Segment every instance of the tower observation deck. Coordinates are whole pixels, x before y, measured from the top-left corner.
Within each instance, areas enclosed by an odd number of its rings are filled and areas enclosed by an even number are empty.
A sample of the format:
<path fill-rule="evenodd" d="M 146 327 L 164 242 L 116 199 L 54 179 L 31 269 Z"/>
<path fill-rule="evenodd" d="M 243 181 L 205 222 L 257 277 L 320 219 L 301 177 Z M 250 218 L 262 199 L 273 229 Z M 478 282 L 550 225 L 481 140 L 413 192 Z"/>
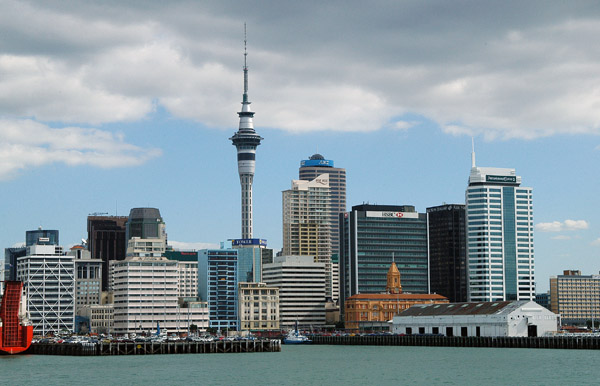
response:
<path fill-rule="evenodd" d="M 256 149 L 263 138 L 258 135 L 254 129 L 253 124 L 253 119 L 254 113 L 250 109 L 250 102 L 248 100 L 248 70 L 247 61 L 246 38 L 244 41 L 244 65 L 243 69 L 244 77 L 244 88 L 242 104 L 242 109 L 238 113 L 239 119 L 239 129 L 230 139 L 237 150 L 238 170 L 241 186 L 241 201 L 242 239 L 253 238 L 252 184 L 255 171 L 255 163 Z"/>

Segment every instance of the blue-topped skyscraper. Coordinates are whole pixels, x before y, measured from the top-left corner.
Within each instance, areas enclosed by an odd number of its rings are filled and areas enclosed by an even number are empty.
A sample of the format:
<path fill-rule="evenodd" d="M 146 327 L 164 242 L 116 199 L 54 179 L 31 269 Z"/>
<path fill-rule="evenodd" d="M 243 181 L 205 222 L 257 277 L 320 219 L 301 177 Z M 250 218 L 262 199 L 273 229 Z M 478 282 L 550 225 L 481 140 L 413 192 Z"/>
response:
<path fill-rule="evenodd" d="M 253 127 L 253 119 L 254 113 L 250 109 L 250 103 L 248 99 L 248 72 L 247 59 L 246 40 L 245 38 L 244 63 L 244 89 L 242 105 L 242 110 L 238 114 L 240 119 L 239 124 L 239 129 L 230 139 L 237 150 L 238 170 L 241 186 L 241 199 L 242 239 L 249 239 L 253 237 L 252 185 L 255 169 L 255 161 L 256 149 L 263 138 L 258 135 Z"/>

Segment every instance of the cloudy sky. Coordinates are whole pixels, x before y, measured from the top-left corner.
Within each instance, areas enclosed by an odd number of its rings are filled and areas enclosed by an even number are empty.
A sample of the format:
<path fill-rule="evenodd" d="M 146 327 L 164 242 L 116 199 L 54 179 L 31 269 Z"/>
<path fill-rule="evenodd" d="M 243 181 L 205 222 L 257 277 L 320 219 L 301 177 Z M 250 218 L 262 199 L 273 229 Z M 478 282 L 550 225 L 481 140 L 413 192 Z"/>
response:
<path fill-rule="evenodd" d="M 595 2 L 361 1 L 243 2 L 225 1 L 0 1 L 0 198 L 2 202 L 0 244 L 5 247 L 23 242 L 25 231 L 39 227 L 61 230 L 61 244 L 68 246 L 87 236 L 86 215 L 94 212 L 127 215 L 131 207 L 158 206 L 166 222 L 170 241 L 181 248 L 208 245 L 240 236 L 239 195 L 235 150 L 228 139 L 237 128 L 242 89 L 244 23 L 247 23 L 251 97 L 256 129 L 265 139 L 258 150 L 255 184 L 255 236 L 266 238 L 274 249 L 281 248 L 281 191 L 289 188 L 301 161 L 317 151 L 348 171 L 348 205 L 370 203 L 415 205 L 420 212 L 429 206 L 463 202 L 470 163 L 471 137 L 475 138 L 478 166 L 512 167 L 534 191 L 536 267 L 538 290 L 548 289 L 548 277 L 575 268 L 588 275 L 600 271 L 600 212 L 598 208 L 600 145 L 600 7 Z"/>

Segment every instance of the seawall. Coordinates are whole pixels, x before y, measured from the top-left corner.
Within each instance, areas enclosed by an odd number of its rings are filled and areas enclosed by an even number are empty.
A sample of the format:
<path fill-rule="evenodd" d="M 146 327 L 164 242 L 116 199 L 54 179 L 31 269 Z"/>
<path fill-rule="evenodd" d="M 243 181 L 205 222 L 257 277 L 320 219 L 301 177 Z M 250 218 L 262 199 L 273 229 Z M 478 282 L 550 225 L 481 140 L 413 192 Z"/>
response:
<path fill-rule="evenodd" d="M 547 337 L 455 337 L 424 335 L 377 335 L 355 336 L 319 336 L 315 335 L 310 337 L 314 344 L 341 345 L 370 345 L 393 346 L 429 346 L 452 347 L 479 347 L 502 348 L 534 348 L 557 349 L 589 349 L 593 350 L 600 349 L 600 337 L 563 336 Z"/>

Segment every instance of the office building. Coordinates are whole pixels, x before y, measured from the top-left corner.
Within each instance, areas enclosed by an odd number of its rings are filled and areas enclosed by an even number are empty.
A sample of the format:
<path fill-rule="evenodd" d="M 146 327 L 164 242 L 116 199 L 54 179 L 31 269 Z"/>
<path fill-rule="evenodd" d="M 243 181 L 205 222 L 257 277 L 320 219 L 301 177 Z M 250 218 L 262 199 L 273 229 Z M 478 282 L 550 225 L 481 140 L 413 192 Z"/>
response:
<path fill-rule="evenodd" d="M 427 208 L 428 238 L 430 277 L 430 292 L 440 294 L 448 298 L 450 302 L 466 302 L 468 298 L 468 281 L 466 257 L 466 242 L 465 205 L 452 204 Z"/>
<path fill-rule="evenodd" d="M 550 300 L 550 291 L 545 292 L 547 293 L 540 293 L 536 294 L 535 301 L 538 304 L 550 310 L 551 309 Z"/>
<path fill-rule="evenodd" d="M 163 254 L 167 259 L 176 261 L 178 262 L 177 267 L 179 277 L 178 284 L 178 296 L 181 298 L 194 298 L 198 297 L 198 253 L 195 251 L 178 251 L 168 250 Z"/>
<path fill-rule="evenodd" d="M 332 299 L 333 291 L 333 285 L 331 254 L 331 241 L 330 232 L 331 228 L 330 217 L 330 199 L 329 178 L 328 174 L 322 174 L 310 181 L 292 180 L 292 188 L 283 192 L 283 255 L 292 256 L 313 256 L 315 261 L 326 265 L 326 291 L 328 299 Z"/>
<path fill-rule="evenodd" d="M 1 279 L 7 281 L 12 280 L 16 280 L 17 274 L 17 258 L 27 255 L 27 249 L 26 246 L 5 248 L 4 271 L 4 277 Z"/>
<path fill-rule="evenodd" d="M 182 307 L 179 300 L 179 281 L 178 262 L 170 260 L 164 257 L 144 256 L 131 256 L 124 260 L 111 262 L 113 274 L 114 308 L 114 332 L 118 334 L 133 333 L 156 333 L 158 328 L 169 333 L 181 333 L 190 331 L 190 325 L 196 325 L 201 330 L 205 330 L 208 326 L 208 307 L 196 302 L 198 306 Z"/>
<path fill-rule="evenodd" d="M 469 276 L 469 300 L 474 302 L 516 300 L 535 300 L 534 261 L 532 188 L 521 186 L 521 177 L 516 175 L 515 169 L 480 167 L 475 166 L 475 157 L 473 152 L 472 164 L 466 196 L 467 246 L 467 260 Z"/>
<path fill-rule="evenodd" d="M 78 312 L 78 314 L 86 319 L 89 323 L 89 332 L 99 334 L 111 334 L 114 330 L 114 304 L 110 303 L 111 304 L 99 304 L 82 306 Z"/>
<path fill-rule="evenodd" d="M 335 168 L 333 160 L 327 160 L 320 154 L 314 154 L 307 160 L 302 160 L 299 170 L 299 180 L 311 181 L 323 174 L 328 174 L 329 178 L 330 198 L 330 203 L 329 207 L 330 213 L 330 230 L 331 248 L 332 254 L 339 254 L 339 213 L 346 213 L 346 170 L 343 168 Z"/>
<path fill-rule="evenodd" d="M 71 248 L 67 255 L 72 256 L 74 261 L 76 274 L 75 279 L 75 299 L 76 315 L 79 315 L 79 311 L 83 306 L 88 305 L 100 304 L 101 298 L 102 268 L 102 260 L 98 259 L 91 259 L 91 253 L 82 245 L 76 245 Z"/>
<path fill-rule="evenodd" d="M 312 256 L 276 256 L 273 263 L 263 265 L 263 281 L 269 286 L 279 288 L 279 313 L 280 325 L 282 329 L 291 329 L 296 323 L 305 328 L 318 328 L 324 326 L 326 322 L 326 270 L 325 263 L 316 262 Z"/>
<path fill-rule="evenodd" d="M 36 230 L 26 231 L 26 246 L 41 245 L 59 245 L 59 230 L 45 230 L 40 227 Z"/>
<path fill-rule="evenodd" d="M 562 323 L 566 325 L 584 325 L 593 320 L 596 326 L 600 321 L 600 275 L 581 275 L 581 271 L 577 270 L 564 270 L 563 275 L 559 275 L 550 277 L 550 311 L 561 315 Z"/>
<path fill-rule="evenodd" d="M 108 290 L 108 280 L 109 262 L 115 260 L 124 260 L 126 256 L 127 241 L 126 238 L 126 228 L 127 216 L 112 216 L 94 214 L 87 216 L 87 229 L 88 235 L 87 244 L 92 258 L 102 260 L 102 271 L 104 274 L 102 278 L 102 291 Z"/>
<path fill-rule="evenodd" d="M 264 283 L 256 283 L 240 282 L 238 292 L 240 324 L 240 331 L 262 331 L 279 330 L 279 289 L 276 287 L 268 286 Z"/>
<path fill-rule="evenodd" d="M 132 208 L 126 224 L 126 233 L 127 245 L 126 256 L 131 257 L 159 257 L 163 255 L 166 249 L 167 239 L 165 224 L 158 209 L 154 208 Z"/>
<path fill-rule="evenodd" d="M 248 79 L 247 52 L 245 48 L 244 55 L 244 88 L 241 112 L 238 112 L 239 120 L 239 129 L 230 139 L 237 150 L 238 171 L 241 187 L 241 209 L 242 231 L 241 238 L 245 239 L 249 239 L 253 238 L 253 195 L 252 187 L 255 170 L 256 149 L 260 144 L 263 138 L 258 135 L 254 129 L 253 124 L 253 117 L 255 113 L 250 110 L 250 103 L 248 97 Z"/>
<path fill-rule="evenodd" d="M 238 287 L 240 282 L 260 282 L 261 255 L 251 248 L 247 249 L 243 248 L 225 248 L 221 249 L 207 249 L 198 251 L 198 293 L 201 300 L 208 303 L 210 327 L 219 330 L 239 330 L 240 324 L 239 316 Z"/>
<path fill-rule="evenodd" d="M 17 279 L 24 282 L 27 305 L 31 322 L 34 328 L 34 334 L 43 336 L 49 334 L 70 333 L 74 332 L 75 306 L 75 273 L 74 258 L 64 253 L 63 248 L 57 245 L 42 245 L 34 244 L 27 247 L 27 255 L 17 259 Z"/>
<path fill-rule="evenodd" d="M 422 294 L 429 294 L 428 279 L 427 222 L 425 213 L 418 213 L 413 206 L 378 205 L 365 204 L 352 207 L 352 211 L 340 216 L 340 297 L 342 310 L 344 300 L 356 294 L 378 294 L 386 292 L 388 267 L 394 262 L 402 276 L 402 286 L 405 293 Z"/>

